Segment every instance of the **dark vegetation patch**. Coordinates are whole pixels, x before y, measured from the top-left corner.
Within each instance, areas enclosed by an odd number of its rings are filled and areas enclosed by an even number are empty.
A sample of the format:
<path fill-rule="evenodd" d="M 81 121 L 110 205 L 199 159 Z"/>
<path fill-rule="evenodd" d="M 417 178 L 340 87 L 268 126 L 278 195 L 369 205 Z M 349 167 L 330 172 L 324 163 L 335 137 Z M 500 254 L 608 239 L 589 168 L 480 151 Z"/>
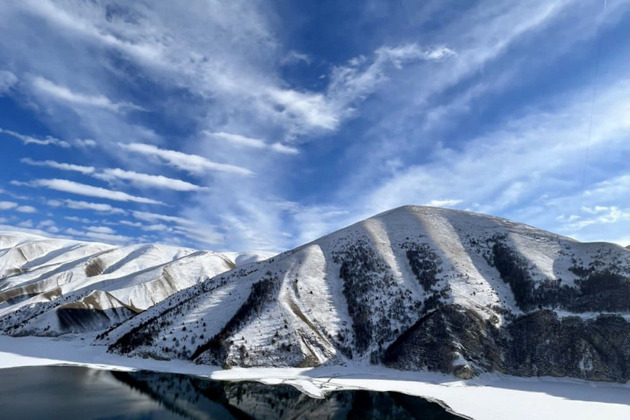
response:
<path fill-rule="evenodd" d="M 103 261 L 99 258 L 94 258 L 87 262 L 84 269 L 85 273 L 87 277 L 91 277 L 96 276 L 102 274 L 105 268 Z"/>
<path fill-rule="evenodd" d="M 376 348 L 371 355 L 371 360 L 376 364 L 380 358 L 380 354 L 386 342 L 393 340 L 400 333 L 398 325 L 404 328 L 410 325 L 420 312 L 421 303 L 412 298 L 411 291 L 398 284 L 394 279 L 387 264 L 365 240 L 359 240 L 354 243 L 333 254 L 333 261 L 340 265 L 339 277 L 343 280 L 343 293 L 348 305 L 348 312 L 353 322 L 352 326 L 355 337 L 353 351 L 361 355 L 365 353 L 374 344 Z"/>
<path fill-rule="evenodd" d="M 383 360 L 384 364 L 392 368 L 417 370 L 424 369 L 453 374 L 458 367 L 454 364 L 459 354 L 474 364 L 477 373 L 484 370 L 502 370 L 499 346 L 497 342 L 498 335 L 494 334 L 496 328 L 473 311 L 458 305 L 444 305 L 426 314 L 407 330 L 386 350 Z"/>
<path fill-rule="evenodd" d="M 420 244 L 412 242 L 406 242 L 400 246 L 406 250 L 405 253 L 412 271 L 418 281 L 425 291 L 429 291 L 437 282 L 437 275 L 442 272 L 441 266 L 442 262 L 440 258 L 431 248 L 429 244 Z"/>
<path fill-rule="evenodd" d="M 622 272 L 616 264 L 607 267 L 599 260 L 595 258 L 588 267 L 575 265 L 569 270 L 582 278 L 575 281 L 576 287 L 563 284 L 561 280 L 547 279 L 537 282 L 532 278 L 527 262 L 505 242 L 505 236 L 495 236 L 492 240 L 491 255 L 487 258 L 488 262 L 497 269 L 503 281 L 509 285 L 515 297 L 517 305 L 523 310 L 530 310 L 543 307 L 560 308 L 575 312 L 592 311 L 630 311 L 630 278 L 627 274 Z"/>
<path fill-rule="evenodd" d="M 383 362 L 388 366 L 400 369 L 425 369 L 458 375 L 457 352 L 468 361 L 473 375 L 485 371 L 495 371 L 516 376 L 567 376 L 592 380 L 625 382 L 630 380 L 630 324 L 620 316 L 603 315 L 591 320 L 584 320 L 578 317 L 559 318 L 552 310 L 539 310 L 517 318 L 509 324 L 498 328 L 472 311 L 458 305 L 448 305 L 427 314 L 401 335 L 385 352 Z"/>
<path fill-rule="evenodd" d="M 517 319 L 507 327 L 507 333 L 510 338 L 510 344 L 505 350 L 505 356 L 509 369 L 506 373 L 524 376 L 569 376 L 593 380 L 627 382 L 630 378 L 630 324 L 618 316 L 601 316 L 593 320 L 583 320 L 578 317 L 570 317 L 559 319 L 553 311 L 544 310 L 535 312 Z"/>
<path fill-rule="evenodd" d="M 280 282 L 278 276 L 268 271 L 263 278 L 256 283 L 252 284 L 250 293 L 247 299 L 234 315 L 225 325 L 218 334 L 196 348 L 192 354 L 191 359 L 196 359 L 203 354 L 212 364 L 224 364 L 227 358 L 231 344 L 228 340 L 233 335 L 237 333 L 244 325 L 262 312 L 266 305 L 276 299 L 279 290 Z"/>

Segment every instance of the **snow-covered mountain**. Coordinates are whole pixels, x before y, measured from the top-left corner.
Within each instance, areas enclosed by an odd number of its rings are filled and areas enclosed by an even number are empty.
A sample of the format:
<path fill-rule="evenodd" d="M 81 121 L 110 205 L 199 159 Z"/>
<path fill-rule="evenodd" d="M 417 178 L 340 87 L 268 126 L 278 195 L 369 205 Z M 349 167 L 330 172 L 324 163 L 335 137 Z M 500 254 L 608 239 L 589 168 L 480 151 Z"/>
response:
<path fill-rule="evenodd" d="M 379 363 L 402 369 L 437 370 L 467 378 L 487 370 L 527 376 L 543 375 L 579 377 L 596 380 L 628 381 L 630 377 L 630 250 L 609 243 L 583 243 L 500 218 L 454 210 L 425 207 L 402 207 L 379 215 L 272 258 L 211 277 L 173 295 L 101 334 L 95 344 L 109 345 L 109 351 L 127 355 L 165 359 L 191 359 L 197 363 L 230 366 L 314 366 L 324 364 L 360 364 Z M 32 330 L 38 325 L 36 319 L 25 326 Z"/>
<path fill-rule="evenodd" d="M 241 263 L 246 264 L 271 256 L 263 253 L 226 254 L 153 244 L 117 247 L 106 244 L 47 238 L 20 232 L 0 232 L 0 328 L 13 335 L 54 335 L 103 330 L 134 316 L 178 291 L 232 269 Z"/>

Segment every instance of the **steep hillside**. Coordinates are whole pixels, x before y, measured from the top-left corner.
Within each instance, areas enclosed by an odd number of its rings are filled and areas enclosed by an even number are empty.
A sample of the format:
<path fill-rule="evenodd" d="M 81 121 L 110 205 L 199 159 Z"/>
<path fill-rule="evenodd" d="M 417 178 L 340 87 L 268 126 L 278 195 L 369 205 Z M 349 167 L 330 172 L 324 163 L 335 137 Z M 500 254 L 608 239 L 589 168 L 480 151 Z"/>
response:
<path fill-rule="evenodd" d="M 110 351 L 128 355 L 164 359 L 191 359 L 197 363 L 230 366 L 314 366 L 326 363 L 360 364 L 379 363 L 402 369 L 426 369 L 452 373 L 464 378 L 486 371 L 498 371 L 510 374 L 570 376 L 599 380 L 627 381 L 630 375 L 630 252 L 620 246 L 604 243 L 583 243 L 499 218 L 453 210 L 425 207 L 404 207 L 381 214 L 273 258 L 210 278 L 170 297 L 98 337 L 96 343 L 108 345 Z"/>
<path fill-rule="evenodd" d="M 45 238 L 16 232 L 0 232 L 0 329 L 12 335 L 54 335 L 102 330 L 121 322 L 143 311 L 174 293 L 218 274 L 236 267 L 235 259 L 241 258 L 240 253 L 229 256 L 220 253 L 197 251 L 191 249 L 152 244 L 117 247 L 104 244 Z M 246 254 L 245 258 L 256 259 L 257 255 Z"/>

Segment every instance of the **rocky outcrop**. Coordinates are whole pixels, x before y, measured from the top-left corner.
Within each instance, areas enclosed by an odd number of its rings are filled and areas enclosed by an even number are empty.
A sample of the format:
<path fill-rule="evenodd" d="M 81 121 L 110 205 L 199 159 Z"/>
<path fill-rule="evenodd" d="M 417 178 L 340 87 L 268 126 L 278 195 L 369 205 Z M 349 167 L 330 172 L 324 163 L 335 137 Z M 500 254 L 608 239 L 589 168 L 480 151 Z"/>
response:
<path fill-rule="evenodd" d="M 490 320 L 484 320 L 475 312 L 458 305 L 448 305 L 433 311 L 422 318 L 401 336 L 386 350 L 383 363 L 393 368 L 420 370 L 424 369 L 449 373 L 465 378 L 487 371 L 493 371 L 520 376 L 569 376 L 592 380 L 625 382 L 630 380 L 630 324 L 620 316 L 602 315 L 592 319 L 583 319 L 577 316 L 560 317 L 552 310 L 538 310 L 515 319 L 506 325 L 497 326 Z"/>

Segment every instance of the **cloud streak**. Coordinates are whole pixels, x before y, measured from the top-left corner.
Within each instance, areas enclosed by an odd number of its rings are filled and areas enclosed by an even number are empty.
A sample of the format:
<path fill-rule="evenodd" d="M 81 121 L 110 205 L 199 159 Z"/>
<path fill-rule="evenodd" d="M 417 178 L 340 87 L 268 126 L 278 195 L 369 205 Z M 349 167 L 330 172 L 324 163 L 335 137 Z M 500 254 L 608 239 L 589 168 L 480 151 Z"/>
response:
<path fill-rule="evenodd" d="M 223 172 L 246 176 L 253 175 L 252 171 L 238 166 L 227 164 L 214 162 L 201 156 L 181 152 L 172 150 L 161 149 L 153 145 L 138 143 L 123 144 L 119 142 L 119 146 L 126 150 L 136 153 L 155 158 L 164 163 L 177 169 L 197 175 L 202 175 L 210 171 Z"/>
<path fill-rule="evenodd" d="M 96 95 L 88 95 L 72 91 L 68 87 L 57 84 L 41 76 L 36 76 L 31 83 L 36 90 L 58 100 L 68 103 L 106 109 L 115 112 L 121 112 L 125 110 L 142 110 L 142 108 L 130 103 L 123 102 L 115 103 L 105 96 L 100 94 Z"/>
<path fill-rule="evenodd" d="M 32 144 L 45 146 L 46 145 L 53 145 L 58 146 L 64 148 L 70 148 L 71 144 L 63 140 L 60 140 L 51 136 L 47 136 L 43 139 L 39 139 L 10 130 L 0 128 L 0 133 L 8 135 L 21 140 L 23 144 L 27 145 Z"/>
<path fill-rule="evenodd" d="M 286 154 L 298 154 L 299 150 L 293 147 L 284 145 L 278 142 L 269 144 L 262 140 L 231 133 L 221 132 L 213 132 L 205 131 L 206 135 L 219 139 L 224 140 L 228 142 L 239 146 L 243 146 L 256 149 L 264 149 Z"/>
<path fill-rule="evenodd" d="M 184 192 L 195 191 L 202 191 L 208 189 L 182 180 L 170 178 L 160 175 L 152 175 L 119 169 L 115 168 L 116 169 L 105 169 L 93 175 L 96 178 L 107 181 L 120 180 L 130 181 L 135 186 L 167 189 Z"/>
<path fill-rule="evenodd" d="M 32 159 L 28 158 L 22 158 L 20 161 L 23 163 L 33 166 L 48 167 L 65 171 L 73 171 L 81 173 L 87 175 L 91 174 L 95 171 L 94 167 L 85 166 L 65 163 L 61 163 L 54 161 L 50 160 L 42 161 L 36 161 Z"/>
<path fill-rule="evenodd" d="M 31 181 L 25 184 L 34 187 L 41 187 L 73 194 L 124 202 L 132 202 L 146 204 L 165 204 L 159 201 L 143 197 L 134 196 L 120 191 L 116 191 L 63 179 L 39 179 Z"/>
<path fill-rule="evenodd" d="M 69 199 L 63 200 L 48 200 L 47 203 L 49 206 L 56 207 L 60 207 L 62 206 L 70 209 L 81 210 L 87 210 L 104 213 L 111 214 L 124 214 L 128 213 L 125 210 L 111 206 L 111 205 L 103 203 L 97 203 L 81 201 L 77 201 Z"/>
<path fill-rule="evenodd" d="M 4 95 L 9 93 L 17 82 L 18 80 L 14 73 L 4 70 L 0 70 L 0 96 Z"/>
<path fill-rule="evenodd" d="M 146 187 L 167 189 L 184 192 L 193 191 L 202 191 L 208 189 L 182 180 L 167 177 L 160 175 L 153 175 L 124 170 L 117 168 L 97 169 L 93 167 L 58 162 L 50 160 L 42 161 L 36 161 L 29 158 L 22 158 L 20 162 L 33 166 L 48 167 L 65 171 L 73 171 L 88 175 L 98 179 L 110 182 L 116 180 L 121 180 L 128 181 L 132 184 L 138 187 Z"/>

